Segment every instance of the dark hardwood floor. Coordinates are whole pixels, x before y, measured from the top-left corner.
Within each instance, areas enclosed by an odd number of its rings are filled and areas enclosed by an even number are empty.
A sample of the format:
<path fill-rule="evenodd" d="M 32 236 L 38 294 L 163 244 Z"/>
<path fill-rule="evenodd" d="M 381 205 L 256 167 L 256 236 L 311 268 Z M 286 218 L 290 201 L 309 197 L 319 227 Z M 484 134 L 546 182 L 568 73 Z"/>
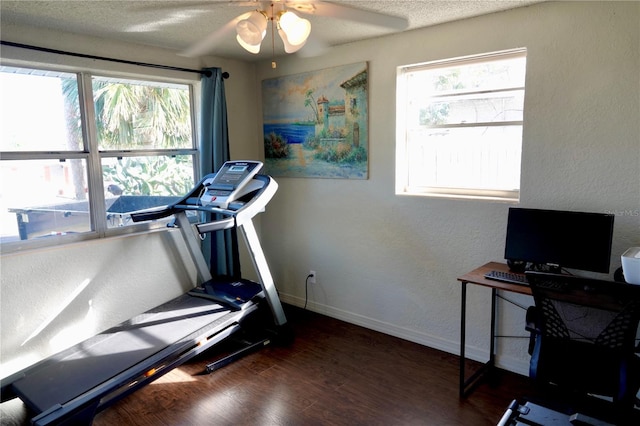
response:
<path fill-rule="evenodd" d="M 511 400 L 533 395 L 528 378 L 503 371 L 492 384 L 483 383 L 469 396 L 462 400 L 458 398 L 459 360 L 456 356 L 296 308 L 287 307 L 287 315 L 295 331 L 295 341 L 287 347 L 272 345 L 208 375 L 200 374 L 213 355 L 208 353 L 178 368 L 101 412 L 95 418 L 94 425 L 377 425 L 496 425 Z M 2 405 L 2 425 L 28 424 L 29 415 L 20 400 L 13 400 Z"/>

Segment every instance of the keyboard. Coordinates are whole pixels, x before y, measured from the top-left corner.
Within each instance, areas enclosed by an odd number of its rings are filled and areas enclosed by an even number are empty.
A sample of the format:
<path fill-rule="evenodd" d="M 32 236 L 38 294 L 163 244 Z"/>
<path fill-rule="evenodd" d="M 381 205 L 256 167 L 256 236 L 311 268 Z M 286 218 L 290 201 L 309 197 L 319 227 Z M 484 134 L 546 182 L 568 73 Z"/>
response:
<path fill-rule="evenodd" d="M 528 285 L 527 277 L 523 274 L 516 273 L 492 270 L 484 275 L 485 278 L 497 281 L 506 282 L 516 284 L 524 285 Z"/>

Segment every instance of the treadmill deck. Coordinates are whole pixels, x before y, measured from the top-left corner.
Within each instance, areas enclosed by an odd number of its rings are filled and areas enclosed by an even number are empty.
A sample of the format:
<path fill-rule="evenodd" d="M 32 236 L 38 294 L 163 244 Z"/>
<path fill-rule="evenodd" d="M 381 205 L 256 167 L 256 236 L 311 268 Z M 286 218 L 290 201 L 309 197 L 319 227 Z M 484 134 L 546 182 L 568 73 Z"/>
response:
<path fill-rule="evenodd" d="M 59 404 L 62 405 L 108 381 L 115 380 L 125 383 L 167 357 L 187 350 L 200 340 L 227 328 L 237 322 L 243 311 L 232 311 L 224 306 L 205 299 L 190 296 L 185 294 L 76 345 L 34 366 L 28 375 L 15 381 L 13 387 L 17 395 L 34 411 L 43 412 Z"/>

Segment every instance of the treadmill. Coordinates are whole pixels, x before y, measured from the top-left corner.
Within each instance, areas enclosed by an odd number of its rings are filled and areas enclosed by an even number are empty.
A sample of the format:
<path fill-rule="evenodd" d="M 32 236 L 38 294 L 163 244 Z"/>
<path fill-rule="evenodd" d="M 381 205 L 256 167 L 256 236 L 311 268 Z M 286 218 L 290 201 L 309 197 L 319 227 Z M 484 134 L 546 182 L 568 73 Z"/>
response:
<path fill-rule="evenodd" d="M 2 402 L 19 397 L 34 414 L 30 423 L 37 425 L 66 425 L 91 424 L 95 415 L 115 402 L 154 380 L 197 355 L 241 331 L 244 322 L 260 311 L 268 310 L 271 318 L 265 329 L 272 327 L 269 335 L 288 343 L 292 336 L 252 220 L 258 214 L 262 212 L 277 190 L 277 183 L 269 176 L 258 174 L 263 163 L 255 161 L 229 161 L 215 174 L 206 175 L 190 193 L 176 203 L 161 209 L 132 213 L 132 220 L 136 222 L 174 216 L 174 226 L 178 227 L 197 270 L 199 284 L 191 291 L 26 368 L 2 380 L 1 389 Z M 201 249 L 201 235 L 236 227 L 243 235 L 259 279 L 258 283 L 243 279 L 216 279 L 212 277 Z M 206 367 L 210 372 L 270 342 L 270 337 L 265 337 Z M 197 220 L 198 216 L 213 218 L 205 221 Z"/>

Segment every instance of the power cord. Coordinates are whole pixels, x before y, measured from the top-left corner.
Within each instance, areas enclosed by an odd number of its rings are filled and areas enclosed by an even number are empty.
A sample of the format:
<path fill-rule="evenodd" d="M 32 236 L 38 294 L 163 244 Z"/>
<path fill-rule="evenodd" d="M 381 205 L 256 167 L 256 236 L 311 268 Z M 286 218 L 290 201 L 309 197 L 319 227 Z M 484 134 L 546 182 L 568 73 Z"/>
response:
<path fill-rule="evenodd" d="M 305 301 L 303 309 L 306 310 L 307 306 L 308 298 L 308 293 L 309 279 L 314 276 L 313 274 L 309 274 L 306 278 L 305 283 Z"/>

